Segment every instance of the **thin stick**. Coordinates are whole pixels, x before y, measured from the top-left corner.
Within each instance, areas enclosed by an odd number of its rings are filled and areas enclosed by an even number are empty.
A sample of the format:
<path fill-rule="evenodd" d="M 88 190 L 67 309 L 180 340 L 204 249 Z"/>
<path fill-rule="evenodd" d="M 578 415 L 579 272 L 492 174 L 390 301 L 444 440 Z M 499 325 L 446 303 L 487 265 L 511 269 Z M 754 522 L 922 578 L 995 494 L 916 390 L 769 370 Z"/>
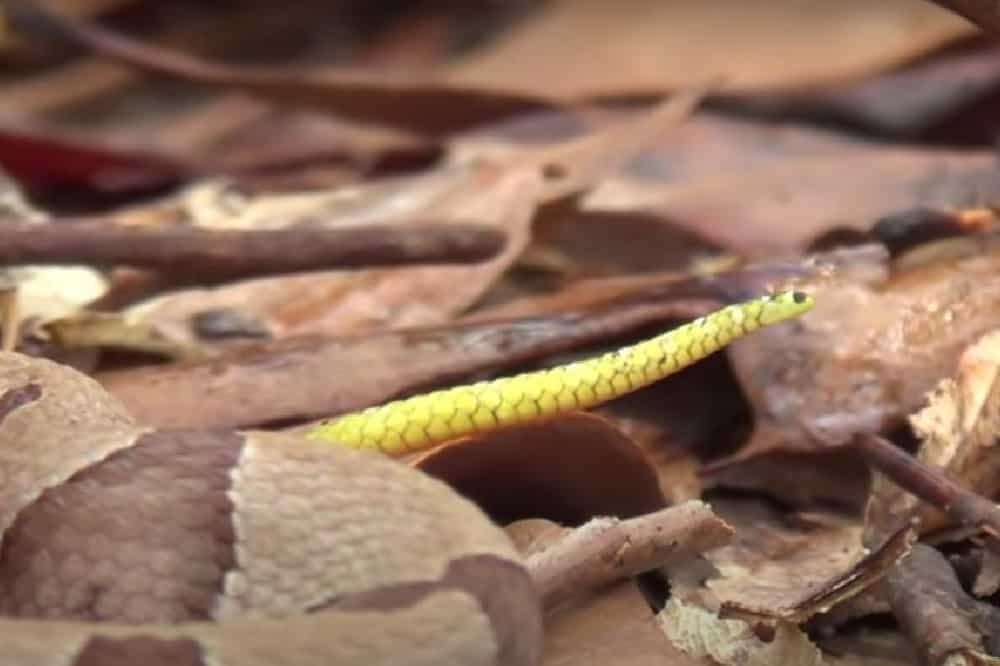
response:
<path fill-rule="evenodd" d="M 617 580 L 634 576 L 725 545 L 734 534 L 733 528 L 713 513 L 710 507 L 702 501 L 693 500 L 633 519 L 597 518 L 574 530 L 542 551 L 528 558 L 528 567 L 541 593 L 546 609 L 556 607 L 574 596 L 609 584 Z"/>
<path fill-rule="evenodd" d="M 1000 507 L 987 499 L 965 488 L 945 475 L 942 471 L 926 465 L 882 437 L 872 434 L 858 436 L 852 443 L 869 464 L 876 468 L 905 490 L 946 513 L 961 524 L 976 527 L 983 530 L 993 537 L 986 540 L 991 548 L 1000 552 Z"/>
<path fill-rule="evenodd" d="M 497 230 L 469 225 L 371 226 L 340 229 L 295 229 L 248 231 L 222 231 L 182 228 L 151 231 L 117 227 L 103 223 L 58 221 L 45 225 L 0 225 L 0 265 L 75 263 L 105 265 L 122 265 L 159 270 L 184 282 L 215 282 L 239 278 L 316 270 L 440 263 L 472 263 L 492 258 L 502 249 L 506 236 Z"/>

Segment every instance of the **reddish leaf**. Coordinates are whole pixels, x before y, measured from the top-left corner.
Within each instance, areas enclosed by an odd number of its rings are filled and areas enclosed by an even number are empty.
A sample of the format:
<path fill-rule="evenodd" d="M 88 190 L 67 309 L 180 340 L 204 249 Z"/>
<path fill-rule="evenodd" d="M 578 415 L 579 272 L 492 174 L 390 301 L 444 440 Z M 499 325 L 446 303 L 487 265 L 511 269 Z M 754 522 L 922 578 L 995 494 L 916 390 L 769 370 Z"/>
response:
<path fill-rule="evenodd" d="M 89 188 L 109 192 L 143 188 L 163 187 L 189 178 L 198 171 L 192 166 L 176 159 L 150 151 L 117 147 L 60 135 L 49 130 L 44 133 L 12 128 L 0 128 L 0 165 L 29 189 L 42 190 L 62 187 Z"/>

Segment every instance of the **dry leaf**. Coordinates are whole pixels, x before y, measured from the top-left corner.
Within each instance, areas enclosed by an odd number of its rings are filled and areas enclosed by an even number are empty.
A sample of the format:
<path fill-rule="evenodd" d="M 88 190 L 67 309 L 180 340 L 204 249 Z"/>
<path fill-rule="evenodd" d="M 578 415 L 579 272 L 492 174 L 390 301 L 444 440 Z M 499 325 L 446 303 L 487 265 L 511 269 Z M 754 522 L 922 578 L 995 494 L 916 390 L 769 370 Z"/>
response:
<path fill-rule="evenodd" d="M 1000 491 L 996 484 L 999 461 L 997 445 L 1000 434 L 1000 328 L 986 334 L 964 351 L 959 360 L 956 379 L 942 381 L 927 407 L 911 417 L 910 421 L 917 435 L 923 439 L 927 452 L 924 461 L 946 469 L 967 487 L 990 496 L 996 496 Z"/>
<path fill-rule="evenodd" d="M 961 354 L 955 376 L 943 379 L 929 396 L 929 404 L 909 419 L 915 433 L 923 441 L 916 455 L 921 462 L 944 471 L 950 478 L 969 490 L 991 498 L 1000 497 L 1000 487 L 997 483 L 1000 461 L 997 445 L 1000 434 L 1000 328 L 983 336 Z M 921 502 L 881 475 L 876 480 L 866 518 L 870 530 L 882 530 L 912 515 L 919 517 L 921 532 L 931 532 L 952 525 L 952 521 L 938 510 Z"/>
<path fill-rule="evenodd" d="M 98 271 L 88 266 L 64 266 L 19 265 L 4 267 L 0 272 L 3 282 L 16 286 L 18 318 L 37 324 L 73 316 L 86 306 L 106 293 L 108 286 L 107 279 Z M 21 225 L 40 225 L 49 224 L 48 215 L 29 204 L 19 188 L 0 172 L 0 224 Z"/>
<path fill-rule="evenodd" d="M 231 349 L 206 362 L 115 370 L 99 373 L 98 378 L 142 422 L 163 427 L 237 427 L 324 417 L 380 403 L 431 387 L 457 382 L 479 372 L 523 369 L 523 365 L 629 333 L 649 324 L 664 328 L 677 319 L 692 319 L 714 308 L 717 302 L 696 295 L 723 294 L 766 276 L 766 272 L 737 272 L 715 280 L 683 281 L 673 276 L 667 281 L 591 283 L 585 295 L 575 292 L 521 301 L 472 316 L 447 327 L 398 330 L 359 336 L 297 336 Z M 243 311 L 216 311 L 237 316 L 237 323 L 247 327 L 258 322 Z M 165 402 L 162 395 L 174 396 Z"/>
<path fill-rule="evenodd" d="M 721 75 L 732 89 L 761 89 L 827 82 L 868 74 L 897 64 L 974 32 L 974 28 L 949 12 L 926 3 L 896 0 L 874 4 L 858 0 L 832 4 L 810 0 L 753 1 L 737 0 L 716 1 L 709 4 L 678 1 L 632 0 L 610 4 L 601 0 L 557 0 L 486 49 L 451 67 L 448 78 L 455 85 L 478 86 L 571 99 L 593 96 L 625 96 L 656 93 L 696 84 Z"/>
<path fill-rule="evenodd" d="M 772 259 L 800 252 L 814 239 L 834 228 L 862 230 L 884 215 L 918 206 L 944 208 L 971 207 L 988 203 L 1000 180 L 994 167 L 994 155 L 989 151 L 958 151 L 906 149 L 874 145 L 865 150 L 849 145 L 842 155 L 822 155 L 776 161 L 773 165 L 730 172 L 724 171 L 707 178 L 662 185 L 634 180 L 610 182 L 583 198 L 584 210 L 640 212 L 659 216 L 713 244 L 742 255 Z"/>
<path fill-rule="evenodd" d="M 15 16 L 25 32 L 37 23 L 65 38 L 85 45 L 104 55 L 147 70 L 182 78 L 202 84 L 233 89 L 288 106 L 323 110 L 335 114 L 427 133 L 446 132 L 496 120 L 523 111 L 558 106 L 546 94 L 526 95 L 503 89 L 454 85 L 435 75 L 417 76 L 412 72 L 393 75 L 387 72 L 342 68 L 330 71 L 318 71 L 227 65 L 144 43 L 103 28 L 97 24 L 72 18 L 52 10 L 42 3 L 17 0 Z"/>
<path fill-rule="evenodd" d="M 763 97 L 746 97 L 736 102 L 739 106 L 782 118 L 813 119 L 829 122 L 833 119 L 863 128 L 871 134 L 916 142 L 946 143 L 952 145 L 981 145 L 987 143 L 996 130 L 995 95 L 1000 79 L 997 49 L 987 41 L 970 48 L 944 52 L 902 68 L 843 84 Z"/>
<path fill-rule="evenodd" d="M 415 216 L 447 222 L 477 223 L 505 230 L 509 235 L 504 251 L 494 260 L 467 267 L 441 266 L 330 272 L 247 281 L 208 290 L 181 291 L 133 307 L 133 312 L 144 312 L 144 318 L 181 340 L 191 337 L 189 318 L 204 310 L 241 306 L 252 315 L 268 323 L 277 337 L 306 333 L 354 333 L 382 327 L 398 327 L 438 324 L 469 306 L 518 255 L 525 244 L 539 184 L 535 173 L 507 171 L 488 165 L 416 177 L 393 198 L 402 206 L 384 218 L 384 222 L 407 221 Z M 436 203 L 425 208 L 428 193 Z"/>
<path fill-rule="evenodd" d="M 545 630 L 546 638 L 542 666 L 568 666 L 621 664 L 631 666 L 710 666 L 704 662 L 686 655 L 671 644 L 657 627 L 653 614 L 633 582 L 626 581 L 595 597 L 589 603 L 571 608 L 547 619 Z"/>
<path fill-rule="evenodd" d="M 880 281 L 878 266 L 892 270 L 883 256 L 863 250 L 840 255 L 850 257 L 831 279 L 816 285 L 817 307 L 791 325 L 767 329 L 730 347 L 734 368 L 753 405 L 758 422 L 752 441 L 737 456 L 744 459 L 772 450 L 812 450 L 846 442 L 856 433 L 885 431 L 903 424 L 905 418 L 924 403 L 926 392 L 954 371 L 958 358 L 967 345 L 1000 324 L 1000 236 L 988 235 L 967 239 L 964 255 L 901 270 Z"/>
<path fill-rule="evenodd" d="M 149 321 L 181 340 L 189 336 L 188 320 L 200 310 L 242 306 L 271 325 L 277 336 L 299 333 L 353 333 L 384 327 L 426 326 L 439 323 L 472 306 L 526 248 L 535 207 L 541 203 L 587 189 L 614 173 L 645 144 L 682 119 L 699 97 L 696 93 L 680 95 L 632 122 L 558 146 L 523 152 L 501 163 L 457 166 L 411 179 L 390 188 L 380 187 L 373 198 L 370 187 L 353 188 L 337 198 L 343 202 L 353 189 L 355 203 L 360 199 L 366 206 L 352 217 L 356 221 L 360 215 L 377 216 L 382 221 L 426 219 L 472 223 L 503 229 L 509 238 L 503 252 L 493 260 L 472 266 L 442 266 L 331 273 L 247 282 L 203 292 L 182 292 L 139 306 Z"/>
<path fill-rule="evenodd" d="M 881 548 L 869 554 L 860 546 L 861 527 L 856 521 L 822 513 L 781 516 L 751 502 L 715 502 L 716 512 L 737 529 L 737 537 L 731 544 L 706 553 L 701 559 L 668 567 L 672 600 L 686 608 L 698 608 L 693 619 L 708 622 L 712 631 L 754 632 L 765 628 L 768 635 L 777 627 L 786 626 L 793 636 L 800 633 L 797 627 L 811 620 L 819 626 L 828 626 L 823 621 L 828 613 L 836 614 L 843 604 L 871 597 L 878 589 L 878 583 L 913 544 L 915 533 L 908 528 L 900 531 Z M 861 615 L 886 610 L 883 602 L 878 606 L 866 605 Z M 840 623 L 851 616 L 840 615 Z"/>
<path fill-rule="evenodd" d="M 753 504 L 739 505 L 715 502 L 714 506 L 721 516 L 737 528 L 737 537 L 733 543 L 704 556 L 719 571 L 719 576 L 705 581 L 704 588 L 681 586 L 683 592 L 676 595 L 683 599 L 689 595 L 721 604 L 731 602 L 761 610 L 769 609 L 776 616 L 813 595 L 829 582 L 852 568 L 865 555 L 860 542 L 861 526 L 843 520 L 797 527 L 783 523 L 780 517 Z M 797 574 L 789 578 L 788 572 L 794 570 Z"/>
<path fill-rule="evenodd" d="M 116 314 L 89 312 L 80 312 L 71 316 L 51 320 L 40 326 L 39 330 L 62 350 L 95 349 L 115 349 L 150 354 L 172 360 L 202 360 L 211 355 L 211 351 L 197 344 L 178 344 L 165 338 L 153 326 L 138 324 Z"/>
<path fill-rule="evenodd" d="M 417 457 L 411 464 L 443 480 L 482 507 L 498 522 L 506 523 L 523 518 L 546 518 L 562 524 L 575 525 L 596 516 L 633 517 L 659 509 L 666 505 L 652 466 L 635 444 L 606 420 L 588 413 L 572 413 L 561 417 L 504 429 L 454 441 Z"/>
<path fill-rule="evenodd" d="M 736 465 L 725 465 L 708 475 L 702 475 L 702 482 L 706 488 L 735 489 L 773 498 L 794 508 L 805 510 L 821 507 L 840 509 L 849 515 L 861 515 L 868 500 L 872 485 L 868 465 L 849 449 L 801 452 L 781 450 L 763 453 L 743 459 Z M 795 479 L 795 483 L 788 483 L 788 479 Z"/>

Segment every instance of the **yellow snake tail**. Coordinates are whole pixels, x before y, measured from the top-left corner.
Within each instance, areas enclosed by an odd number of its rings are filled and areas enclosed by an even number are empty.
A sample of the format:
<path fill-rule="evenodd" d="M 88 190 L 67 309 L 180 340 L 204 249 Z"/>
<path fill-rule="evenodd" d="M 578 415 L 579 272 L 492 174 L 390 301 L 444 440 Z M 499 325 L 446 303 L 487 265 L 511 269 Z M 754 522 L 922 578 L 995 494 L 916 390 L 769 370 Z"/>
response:
<path fill-rule="evenodd" d="M 723 308 L 655 337 L 597 357 L 543 370 L 425 393 L 337 417 L 319 424 L 309 431 L 308 436 L 355 448 L 374 450 L 393 455 L 420 450 L 457 437 L 487 431 L 569 411 L 589 408 L 615 399 L 666 377 L 714 353 L 733 341 L 762 327 L 796 317 L 809 310 L 815 302 L 810 295 L 796 291 L 785 291 Z"/>

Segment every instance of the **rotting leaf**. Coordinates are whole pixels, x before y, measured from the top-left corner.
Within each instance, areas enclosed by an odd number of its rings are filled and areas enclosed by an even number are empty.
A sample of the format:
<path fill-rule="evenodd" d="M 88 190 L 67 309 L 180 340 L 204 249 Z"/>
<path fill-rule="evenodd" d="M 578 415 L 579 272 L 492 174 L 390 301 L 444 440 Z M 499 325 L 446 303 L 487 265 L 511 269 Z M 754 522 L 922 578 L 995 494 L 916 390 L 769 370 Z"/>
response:
<path fill-rule="evenodd" d="M 482 507 L 496 521 L 504 523 L 526 517 L 541 517 L 574 526 L 594 516 L 632 517 L 657 510 L 666 504 L 651 463 L 634 443 L 606 420 L 593 414 L 572 413 L 560 417 L 460 439 L 417 456 L 411 463 L 420 469 L 443 480 Z"/>
<path fill-rule="evenodd" d="M 777 657 L 771 650 L 805 650 L 798 657 L 817 660 L 802 663 L 827 663 L 799 626 L 843 603 L 870 592 L 911 546 L 915 535 L 909 528 L 902 530 L 881 549 L 865 557 L 859 538 L 862 529 L 856 522 L 833 514 L 782 515 L 749 501 L 725 501 L 713 503 L 718 513 L 737 529 L 735 542 L 704 554 L 701 559 L 667 568 L 671 586 L 671 601 L 658 618 L 665 632 L 681 648 L 693 655 L 707 655 L 724 664 L 801 663 L 796 661 L 765 661 Z"/>
<path fill-rule="evenodd" d="M 865 554 L 860 541 L 861 527 L 857 522 L 830 514 L 819 514 L 824 520 L 801 518 L 797 524 L 788 516 L 783 516 L 754 502 L 715 501 L 712 505 L 721 517 L 736 528 L 737 535 L 733 543 L 705 554 L 704 558 L 715 570 L 714 575 L 700 574 L 701 564 L 696 562 L 671 568 L 668 572 L 672 585 L 673 597 L 715 611 L 726 609 L 748 611 L 744 615 L 801 622 L 862 591 L 878 578 L 904 550 L 892 544 L 883 554 L 864 561 Z M 796 571 L 794 578 L 788 575 L 788 571 Z"/>
<path fill-rule="evenodd" d="M 925 403 L 925 395 L 939 380 L 952 374 L 960 354 L 966 346 L 1000 323 L 1000 235 L 965 238 L 965 254 L 892 273 L 882 282 L 878 273 L 893 270 L 883 257 L 860 250 L 840 255 L 851 257 L 833 277 L 816 286 L 817 307 L 792 324 L 761 331 L 750 340 L 739 341 L 729 349 L 734 368 L 754 408 L 757 421 L 753 439 L 734 459 L 715 464 L 716 469 L 775 449 L 808 451 L 847 443 L 856 433 L 884 431 L 902 425 L 906 417 Z"/>
<path fill-rule="evenodd" d="M 749 602 L 745 595 L 722 602 L 720 610 L 720 617 L 740 617 L 748 620 L 763 618 L 779 619 L 794 624 L 800 624 L 818 614 L 825 613 L 838 604 L 854 598 L 859 594 L 873 587 L 898 561 L 909 553 L 916 539 L 916 532 L 909 525 L 905 525 L 887 539 L 880 548 L 870 553 L 847 570 L 834 576 L 799 598 L 788 599 L 783 607 L 754 607 L 752 598 Z"/>
<path fill-rule="evenodd" d="M 905 639 L 895 632 L 867 632 L 833 636 L 814 645 L 806 634 L 792 624 L 781 622 L 774 626 L 759 623 L 753 624 L 741 620 L 721 619 L 696 605 L 672 600 L 665 610 L 658 615 L 657 620 L 668 637 L 677 637 L 676 646 L 687 645 L 691 652 L 684 652 L 691 659 L 690 653 L 707 655 L 696 663 L 703 665 L 753 664 L 761 666 L 794 665 L 815 663 L 825 666 L 914 666 L 915 655 Z M 787 649 L 793 656 L 786 654 L 774 655 L 768 646 L 779 640 L 783 644 L 775 650 Z M 783 660 L 796 658 L 805 659 L 803 662 Z M 726 642 L 730 640 L 737 640 L 736 646 Z M 747 651 L 741 652 L 735 649 L 741 646 Z M 729 661 L 721 660 L 731 656 Z"/>

